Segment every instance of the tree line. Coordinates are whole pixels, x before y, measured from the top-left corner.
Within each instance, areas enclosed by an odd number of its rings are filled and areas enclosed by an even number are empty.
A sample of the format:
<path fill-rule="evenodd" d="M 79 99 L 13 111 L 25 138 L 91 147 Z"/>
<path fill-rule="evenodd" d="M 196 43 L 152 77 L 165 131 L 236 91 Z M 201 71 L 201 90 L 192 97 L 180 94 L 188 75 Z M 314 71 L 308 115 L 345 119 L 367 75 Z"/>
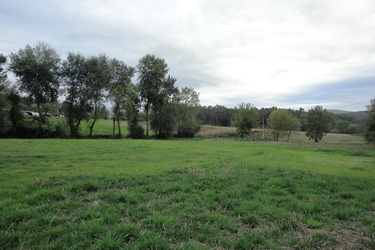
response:
<path fill-rule="evenodd" d="M 156 137 L 168 138 L 174 135 L 185 137 L 192 137 L 199 129 L 198 115 L 199 95 L 194 89 L 189 87 L 179 88 L 175 86 L 176 79 L 168 74 L 169 70 L 167 63 L 161 58 L 148 54 L 141 58 L 136 67 L 130 66 L 120 60 L 103 55 L 86 57 L 81 54 L 69 52 L 65 60 L 61 60 L 58 54 L 50 45 L 40 42 L 34 48 L 29 45 L 15 53 L 11 53 L 9 57 L 8 70 L 13 73 L 17 81 L 12 86 L 8 83 L 5 65 L 7 60 L 5 56 L 1 55 L 1 74 L 0 97 L 1 113 L 0 134 L 17 137 L 29 130 L 34 133 L 34 137 L 43 137 L 51 131 L 48 127 L 48 106 L 57 102 L 59 97 L 63 97 L 64 101 L 61 106 L 69 131 L 69 136 L 75 138 L 80 136 L 80 124 L 87 121 L 89 128 L 89 137 L 93 136 L 93 131 L 98 120 L 105 109 L 105 102 L 111 102 L 113 106 L 113 136 L 122 137 L 120 122 L 125 116 L 128 123 L 129 137 L 134 138 L 149 137 L 149 129 L 153 130 Z M 37 113 L 33 120 L 33 126 L 26 125 L 20 102 L 25 99 L 33 103 Z M 139 123 L 139 112 L 143 106 L 146 116 L 146 133 Z M 138 76 L 138 83 L 131 82 L 136 72 Z"/>
<path fill-rule="evenodd" d="M 249 103 L 242 103 L 233 109 L 221 105 L 211 106 L 200 106 L 199 93 L 190 87 L 179 88 L 175 87 L 176 79 L 168 74 L 170 69 L 164 59 L 148 54 L 139 59 L 138 64 L 134 67 L 128 65 L 124 62 L 115 58 L 109 58 L 104 54 L 97 56 L 85 56 L 79 53 L 69 52 L 65 60 L 61 60 L 58 54 L 50 45 L 40 42 L 34 48 L 29 45 L 15 53 L 11 53 L 7 64 L 7 57 L 0 54 L 0 136 L 17 137 L 44 137 L 53 136 L 77 138 L 82 136 L 79 128 L 84 121 L 89 127 L 88 137 L 92 137 L 96 122 L 101 118 L 109 118 L 109 113 L 105 105 L 107 102 L 112 104 L 113 137 L 121 138 L 123 134 L 120 124 L 124 118 L 128 124 L 128 137 L 133 138 L 149 138 L 151 129 L 156 138 L 185 137 L 193 137 L 200 129 L 200 125 L 227 126 L 235 126 L 240 136 L 247 136 L 253 128 L 263 127 L 272 129 L 275 141 L 286 135 L 289 141 L 291 131 L 304 131 L 309 138 L 319 142 L 327 132 L 350 133 L 362 133 L 369 141 L 373 140 L 374 106 L 372 99 L 367 113 L 354 116 L 347 114 L 334 115 L 319 106 L 314 107 L 307 111 L 301 108 L 297 110 L 289 109 L 279 109 L 275 107 L 258 109 Z M 51 129 L 48 119 L 50 113 L 63 113 L 69 134 L 65 135 L 60 123 Z M 25 107 L 36 112 L 31 122 L 25 122 Z M 12 72 L 17 81 L 11 85 L 7 79 L 7 71 Z M 64 100 L 61 104 L 57 101 L 60 96 Z M 132 82 L 137 74 L 137 83 Z M 145 127 L 139 124 L 144 121 Z"/>
<path fill-rule="evenodd" d="M 200 121 L 204 124 L 216 126 L 236 126 L 239 136 L 246 136 L 250 133 L 252 128 L 264 128 L 271 129 L 274 136 L 274 140 L 278 141 L 282 137 L 286 136 L 289 142 L 291 131 L 303 131 L 311 139 L 318 141 L 322 139 L 324 135 L 330 132 L 346 134 L 360 134 L 364 135 L 367 141 L 374 141 L 372 134 L 375 129 L 371 124 L 375 123 L 374 118 L 375 107 L 373 103 L 375 99 L 370 101 L 371 104 L 367 107 L 367 111 L 354 112 L 341 114 L 334 114 L 320 106 L 313 107 L 306 111 L 302 108 L 297 110 L 291 109 L 280 109 L 276 107 L 258 109 L 249 103 L 242 103 L 233 109 L 218 105 L 214 106 L 202 107 L 199 113 Z"/>

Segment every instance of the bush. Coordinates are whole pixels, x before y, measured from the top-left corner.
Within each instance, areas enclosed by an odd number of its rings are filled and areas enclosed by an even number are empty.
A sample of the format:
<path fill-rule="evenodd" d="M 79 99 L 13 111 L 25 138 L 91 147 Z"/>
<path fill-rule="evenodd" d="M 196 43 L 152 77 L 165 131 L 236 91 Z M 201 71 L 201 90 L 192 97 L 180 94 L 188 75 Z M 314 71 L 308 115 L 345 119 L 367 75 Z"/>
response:
<path fill-rule="evenodd" d="M 141 125 L 137 124 L 130 124 L 129 130 L 129 134 L 128 136 L 133 139 L 143 139 L 145 137 L 144 133 L 144 129 Z"/>
<path fill-rule="evenodd" d="M 193 138 L 197 132 L 198 133 L 200 130 L 200 125 L 199 123 L 194 121 L 195 122 L 189 125 L 190 126 L 185 126 L 181 128 L 180 129 L 177 134 L 177 137 L 184 138 Z"/>
<path fill-rule="evenodd" d="M 54 130 L 55 137 L 63 138 L 67 138 L 67 132 L 66 132 L 68 128 L 67 127 L 66 123 L 63 123 L 59 121 L 58 122 L 55 126 L 55 132 Z"/>

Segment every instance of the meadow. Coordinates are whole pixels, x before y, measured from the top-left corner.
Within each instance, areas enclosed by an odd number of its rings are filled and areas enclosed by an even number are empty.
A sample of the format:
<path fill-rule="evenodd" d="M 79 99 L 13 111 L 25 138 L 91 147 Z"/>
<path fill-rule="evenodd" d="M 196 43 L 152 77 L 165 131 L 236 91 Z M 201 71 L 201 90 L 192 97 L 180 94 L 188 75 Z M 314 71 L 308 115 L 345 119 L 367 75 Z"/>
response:
<path fill-rule="evenodd" d="M 318 249 L 375 249 L 375 152 L 373 147 L 360 144 L 347 145 L 327 144 L 295 144 L 214 139 L 157 141 L 153 140 L 67 140 L 61 139 L 27 140 L 2 139 L 0 154 L 0 249 Z"/>
<path fill-rule="evenodd" d="M 272 131 L 266 129 L 264 132 L 264 139 L 263 137 L 263 129 L 253 129 L 253 132 L 246 138 L 239 138 L 234 127 L 223 127 L 206 125 L 202 125 L 200 132 L 197 133 L 196 138 L 200 139 L 215 138 L 219 138 L 241 140 L 260 140 L 273 141 Z M 354 145 L 365 144 L 364 136 L 360 135 L 340 134 L 329 133 L 323 137 L 321 144 L 346 144 Z M 101 119 L 96 122 L 93 132 L 93 137 L 100 138 L 100 137 L 105 138 L 111 137 L 113 132 L 113 127 L 112 120 L 105 120 Z M 291 134 L 290 142 L 315 145 L 314 141 L 307 138 L 304 132 L 296 131 Z M 60 124 L 64 130 L 66 135 L 70 134 L 64 118 L 55 117 L 50 119 L 50 124 L 53 126 L 57 124 Z M 80 129 L 80 134 L 86 137 L 89 133 L 89 126 L 86 122 L 82 122 Z M 120 125 L 122 131 L 122 135 L 125 136 L 128 134 L 127 125 L 127 121 L 121 121 Z M 281 136 L 279 142 L 286 142 L 287 138 Z M 139 123 L 145 128 L 146 126 L 144 122 Z M 151 130 L 149 135 L 153 136 L 153 131 Z M 116 128 L 116 134 L 117 132 L 117 126 Z"/>

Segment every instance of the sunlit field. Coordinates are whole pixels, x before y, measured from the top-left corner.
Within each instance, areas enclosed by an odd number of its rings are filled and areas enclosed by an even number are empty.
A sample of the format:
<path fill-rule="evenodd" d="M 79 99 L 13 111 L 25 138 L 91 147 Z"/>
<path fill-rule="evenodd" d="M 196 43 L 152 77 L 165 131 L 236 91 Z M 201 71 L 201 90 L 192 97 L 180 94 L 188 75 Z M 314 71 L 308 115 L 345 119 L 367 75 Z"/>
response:
<path fill-rule="evenodd" d="M 375 247 L 374 235 L 375 231 L 375 149 L 365 144 L 317 144 L 261 142 L 220 139 L 178 140 L 165 141 L 151 140 L 69 140 L 57 139 L 35 140 L 2 140 L 0 154 L 0 249 L 208 249 L 319 249 L 371 249 Z"/>

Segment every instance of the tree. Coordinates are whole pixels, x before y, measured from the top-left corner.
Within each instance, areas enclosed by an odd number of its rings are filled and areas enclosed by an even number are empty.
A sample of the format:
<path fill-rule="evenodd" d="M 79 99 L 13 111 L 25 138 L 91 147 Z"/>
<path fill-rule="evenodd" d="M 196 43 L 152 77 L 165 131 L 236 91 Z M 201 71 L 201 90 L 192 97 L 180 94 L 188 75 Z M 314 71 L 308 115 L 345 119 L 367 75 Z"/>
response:
<path fill-rule="evenodd" d="M 336 129 L 338 133 L 348 133 L 349 131 L 349 124 L 350 126 L 349 122 L 341 119 L 337 119 L 339 120 L 337 121 L 335 127 L 335 131 Z"/>
<path fill-rule="evenodd" d="M 200 106 L 198 116 L 201 124 L 206 124 L 216 126 L 227 126 L 227 127 L 231 125 L 231 119 L 233 115 L 237 112 L 237 110 L 232 108 L 227 108 L 224 106 L 220 105 L 217 105 L 213 106 Z"/>
<path fill-rule="evenodd" d="M 0 84 L 4 83 L 7 78 L 7 73 L 4 66 L 5 66 L 7 60 L 6 56 L 5 56 L 2 54 L 0 54 Z"/>
<path fill-rule="evenodd" d="M 156 137 L 159 138 L 167 139 L 172 137 L 176 126 L 177 107 L 178 106 L 174 103 L 166 103 L 165 105 L 161 106 L 159 106 L 157 110 L 153 110 L 151 117 L 152 118 L 150 123 L 152 130 L 156 132 L 155 133 Z"/>
<path fill-rule="evenodd" d="M 108 87 L 109 91 L 108 97 L 114 104 L 113 113 L 114 111 L 113 124 L 113 137 L 115 137 L 115 132 L 116 120 L 117 122 L 118 132 L 118 136 L 121 137 L 120 117 L 122 112 L 125 108 L 126 104 L 126 100 L 132 87 L 131 79 L 134 74 L 134 68 L 128 66 L 123 62 L 116 59 L 113 59 L 109 61 L 111 72 L 111 79 Z"/>
<path fill-rule="evenodd" d="M 263 108 L 259 109 L 259 113 L 261 121 L 261 124 L 267 127 L 268 125 L 268 119 L 272 111 L 277 110 L 277 107 L 274 106 L 270 108 Z"/>
<path fill-rule="evenodd" d="M 99 112 L 99 116 L 101 119 L 105 119 L 105 120 L 109 119 L 110 113 L 110 112 L 104 104 L 102 105 L 101 106 Z"/>
<path fill-rule="evenodd" d="M 80 54 L 68 53 L 67 59 L 62 63 L 61 75 L 62 79 L 62 83 L 63 91 L 66 96 L 66 100 L 63 105 L 65 107 L 64 112 L 68 125 L 70 129 L 70 137 L 79 137 L 79 128 L 81 121 L 87 118 L 87 116 L 93 109 L 90 102 L 90 96 L 88 92 L 88 87 L 86 79 L 89 73 L 87 67 L 86 58 Z"/>
<path fill-rule="evenodd" d="M 8 86 L 6 81 L 7 77 L 4 65 L 6 64 L 6 58 L 4 55 L 0 54 L 0 134 L 5 134 L 7 130 L 9 121 L 8 120 L 8 114 L 7 109 L 9 106 L 9 104 L 7 96 L 8 90 Z"/>
<path fill-rule="evenodd" d="M 241 137 L 243 137 L 246 135 L 250 134 L 252 128 L 257 127 L 259 118 L 259 115 L 257 110 L 252 104 L 243 102 L 239 105 L 237 113 L 235 113 L 232 119 L 232 125 L 236 127 L 238 132 Z"/>
<path fill-rule="evenodd" d="M 92 56 L 86 59 L 87 69 L 86 81 L 88 96 L 89 94 L 89 100 L 93 109 L 92 115 L 89 124 L 89 136 L 92 136 L 93 129 L 96 122 L 99 118 L 100 114 L 100 110 L 103 100 L 105 96 L 105 91 L 108 87 L 110 82 L 111 73 L 109 64 L 107 56 L 103 55 L 98 56 Z"/>
<path fill-rule="evenodd" d="M 368 115 L 366 119 L 366 127 L 365 138 L 368 142 L 373 143 L 375 142 L 375 99 L 370 100 L 370 104 L 367 108 L 368 112 Z"/>
<path fill-rule="evenodd" d="M 168 66 L 164 60 L 155 56 L 155 55 L 148 54 L 141 58 L 137 66 L 139 84 L 139 88 L 141 100 L 146 104 L 144 106 L 146 114 L 146 137 L 149 137 L 149 113 L 151 109 L 154 111 L 154 118 L 157 118 L 158 112 L 161 116 L 161 111 L 162 107 L 168 103 L 168 98 L 172 96 L 172 94 L 176 92 L 176 88 L 174 86 L 176 79 L 167 75 L 168 71 L 169 71 Z M 157 127 L 157 121 L 153 124 Z M 161 118 L 156 120 L 162 120 Z"/>
<path fill-rule="evenodd" d="M 135 84 L 131 84 L 129 89 L 128 91 L 125 108 L 126 112 L 126 116 L 128 123 L 128 125 L 129 137 L 135 139 L 140 139 L 144 138 L 144 131 L 143 127 L 138 124 L 139 109 L 141 108 L 141 104 L 138 93 L 138 88 Z"/>
<path fill-rule="evenodd" d="M 192 137 L 198 132 L 200 128 L 200 124 L 198 119 L 199 105 L 200 101 L 199 100 L 199 94 L 193 88 L 189 88 L 185 87 L 180 90 L 174 97 L 174 101 L 176 104 L 177 111 L 176 116 L 177 135 L 181 137 Z"/>
<path fill-rule="evenodd" d="M 175 78 L 168 76 L 162 83 L 159 94 L 156 96 L 155 100 L 152 105 L 152 111 L 151 128 L 155 133 L 156 137 L 163 138 L 168 138 L 172 136 L 176 125 L 176 121 L 177 105 L 173 101 L 173 95 L 177 93 L 178 89 L 174 87 L 174 83 L 177 82 Z"/>
<path fill-rule="evenodd" d="M 39 119 L 39 132 L 47 122 L 46 110 L 42 107 L 47 103 L 56 101 L 58 96 L 59 82 L 58 75 L 60 58 L 56 51 L 50 46 L 44 43 L 39 42 L 34 48 L 28 45 L 24 49 L 20 49 L 17 53 L 11 53 L 10 58 L 10 63 L 9 68 L 18 79 L 19 89 L 29 95 L 37 105 L 37 110 L 39 114 L 38 121 Z"/>
<path fill-rule="evenodd" d="M 267 120 L 268 120 L 268 124 L 271 129 L 275 131 L 274 132 L 275 141 L 278 141 L 280 136 L 287 135 L 288 135 L 287 141 L 288 140 L 289 142 L 290 138 L 291 132 L 295 130 L 300 130 L 300 123 L 298 119 L 294 117 L 286 110 L 282 110 L 278 109 L 280 110 L 273 110 L 270 114 Z"/>
<path fill-rule="evenodd" d="M 310 139 L 314 139 L 315 142 L 317 142 L 323 138 L 323 136 L 327 134 L 331 129 L 332 115 L 325 108 L 324 110 L 321 106 L 317 106 L 315 107 L 310 109 L 307 114 L 306 121 L 306 130 L 305 135 Z"/>
<path fill-rule="evenodd" d="M 13 131 L 13 135 L 16 139 L 17 135 L 17 131 L 21 124 L 23 117 L 22 113 L 21 115 L 20 104 L 21 98 L 20 96 L 15 89 L 11 89 L 8 95 L 8 99 L 11 104 L 11 107 L 9 111 L 9 116 L 11 124 L 11 130 Z"/>

